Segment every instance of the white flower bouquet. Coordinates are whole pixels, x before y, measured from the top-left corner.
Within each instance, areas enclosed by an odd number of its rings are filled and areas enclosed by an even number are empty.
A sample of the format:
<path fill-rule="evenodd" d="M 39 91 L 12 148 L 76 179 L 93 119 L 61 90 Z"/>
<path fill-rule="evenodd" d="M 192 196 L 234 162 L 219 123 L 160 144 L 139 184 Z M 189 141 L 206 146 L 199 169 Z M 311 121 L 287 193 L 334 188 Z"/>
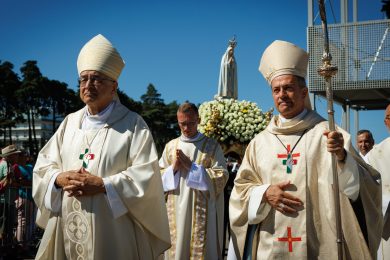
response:
<path fill-rule="evenodd" d="M 263 113 L 256 103 L 244 100 L 240 101 L 233 99 L 229 99 L 217 98 L 216 100 L 205 102 L 200 105 L 199 112 L 201 119 L 198 130 L 207 136 L 215 139 L 222 143 L 229 145 L 236 143 L 240 143 L 247 144 L 258 133 L 265 129 L 269 122 L 272 116 L 273 109 L 271 109 L 267 112 Z"/>

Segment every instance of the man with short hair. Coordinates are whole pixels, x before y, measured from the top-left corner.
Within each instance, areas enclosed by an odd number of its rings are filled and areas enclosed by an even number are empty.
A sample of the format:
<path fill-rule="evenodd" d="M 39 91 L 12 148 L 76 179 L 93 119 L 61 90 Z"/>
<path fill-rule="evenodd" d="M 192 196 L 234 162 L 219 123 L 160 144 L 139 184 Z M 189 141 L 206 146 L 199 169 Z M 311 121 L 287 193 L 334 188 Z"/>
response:
<path fill-rule="evenodd" d="M 378 259 L 390 259 L 390 239 L 389 241 L 390 233 L 390 171 L 390 137 L 388 137 L 374 147 L 366 156 L 367 162 L 377 170 L 381 173 L 382 179 L 382 211 L 384 215 L 384 223 L 383 230 L 382 239 L 380 247 L 378 251 Z M 390 103 L 385 110 L 384 121 L 385 126 L 390 133 Z"/>
<path fill-rule="evenodd" d="M 380 215 L 380 184 L 359 166 L 358 162 L 366 166 L 351 145 L 350 136 L 340 128 L 329 133 L 328 122 L 311 109 L 308 97 L 308 89 L 305 83 L 306 71 L 309 57 L 308 53 L 295 45 L 284 41 L 274 41 L 264 52 L 260 62 L 259 70 L 270 85 L 275 106 L 279 113 L 272 118 L 269 125 L 251 141 L 247 148 L 237 176 L 230 200 L 230 219 L 232 231 L 232 237 L 229 249 L 228 259 L 311 259 L 337 259 L 336 227 L 335 210 L 333 199 L 331 153 L 335 154 L 338 171 L 343 238 L 343 251 L 346 259 L 370 259 L 375 257 L 378 246 L 381 226 Z M 359 222 L 353 208 L 354 203 L 364 208 L 363 222 Z"/>
<path fill-rule="evenodd" d="M 162 175 L 163 184 L 166 200 L 172 246 L 165 254 L 165 259 L 222 259 L 224 203 L 224 189 L 228 176 L 224 155 L 218 142 L 198 132 L 197 127 L 200 121 L 197 107 L 192 103 L 186 102 L 179 106 L 177 113 L 177 119 L 181 132 L 181 136 L 167 143 L 159 162 Z"/>
<path fill-rule="evenodd" d="M 46 229 L 35 259 L 157 259 L 170 245 L 169 230 L 161 179 L 158 169 L 158 157 L 151 133 L 143 119 L 137 114 L 129 110 L 121 104 L 117 96 L 118 78 L 124 66 L 124 61 L 118 52 L 104 36 L 97 35 L 84 45 L 79 54 L 77 62 L 80 88 L 80 98 L 87 105 L 80 110 L 67 116 L 54 135 L 40 151 L 33 173 L 33 197 L 39 209 L 37 220 L 38 225 Z"/>
<path fill-rule="evenodd" d="M 366 162 L 366 156 L 369 151 L 373 148 L 375 142 L 371 132 L 368 130 L 364 129 L 357 131 L 356 141 L 359 152 L 359 154 Z"/>

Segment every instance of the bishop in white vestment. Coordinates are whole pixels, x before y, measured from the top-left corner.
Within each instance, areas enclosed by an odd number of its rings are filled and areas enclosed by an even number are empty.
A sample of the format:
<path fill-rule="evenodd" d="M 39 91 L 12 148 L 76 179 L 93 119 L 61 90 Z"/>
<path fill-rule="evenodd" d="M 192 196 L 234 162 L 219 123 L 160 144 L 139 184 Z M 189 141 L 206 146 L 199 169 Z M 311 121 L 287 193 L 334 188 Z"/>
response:
<path fill-rule="evenodd" d="M 35 259 L 95 259 L 157 259 L 170 245 L 169 230 L 161 179 L 158 166 L 158 158 L 151 133 L 142 118 L 122 105 L 117 98 L 117 80 L 124 64 L 119 54 L 107 39 L 100 34 L 88 42 L 80 52 L 78 61 L 80 96 L 86 107 L 67 116 L 53 136 L 39 153 L 33 174 L 33 196 L 38 208 L 37 224 L 45 230 Z"/>
<path fill-rule="evenodd" d="M 380 175 L 376 172 L 371 175 L 365 169 L 369 168 L 351 146 L 350 136 L 340 128 L 333 132 L 328 131 L 328 123 L 311 108 L 308 101 L 308 91 L 304 80 L 309 55 L 305 51 L 290 43 L 282 41 L 274 41 L 264 52 L 260 65 L 260 70 L 270 85 L 275 105 L 280 114 L 272 118 L 270 124 L 250 142 L 236 178 L 230 201 L 230 220 L 233 233 L 229 251 L 228 259 L 337 259 L 336 228 L 333 195 L 333 182 L 331 166 L 331 151 L 336 157 L 339 180 L 342 228 L 344 241 L 343 246 L 344 259 L 371 259 L 375 257 L 382 226 L 380 215 L 381 188 L 378 182 Z M 358 214 L 354 212 L 354 207 L 364 211 Z"/>

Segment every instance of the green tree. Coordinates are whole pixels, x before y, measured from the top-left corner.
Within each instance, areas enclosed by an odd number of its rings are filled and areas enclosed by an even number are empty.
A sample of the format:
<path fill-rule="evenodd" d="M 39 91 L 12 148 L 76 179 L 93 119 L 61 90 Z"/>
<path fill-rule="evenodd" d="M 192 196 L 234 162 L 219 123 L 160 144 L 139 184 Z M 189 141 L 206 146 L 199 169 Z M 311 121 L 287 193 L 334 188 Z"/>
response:
<path fill-rule="evenodd" d="M 147 90 L 145 94 L 141 96 L 142 104 L 142 110 L 141 114 L 144 119 L 148 125 L 150 129 L 154 139 L 158 153 L 161 155 L 166 143 L 173 138 L 177 136 L 177 132 L 176 115 L 177 106 L 176 102 L 173 102 L 168 105 L 169 106 L 165 105 L 164 101 L 161 97 L 161 95 L 153 85 L 154 84 L 148 84 Z"/>
<path fill-rule="evenodd" d="M 132 111 L 136 112 L 136 113 L 140 114 L 142 110 L 142 103 L 131 98 L 126 94 L 122 91 L 118 89 L 117 92 L 121 103 L 125 106 Z"/>
<path fill-rule="evenodd" d="M 66 115 L 72 112 L 78 111 L 80 109 L 85 105 L 81 100 L 79 94 L 79 89 L 76 93 L 73 89 L 68 88 L 66 92 L 66 98 L 65 100 L 66 104 L 65 108 L 64 115 Z"/>
<path fill-rule="evenodd" d="M 5 146 L 7 144 L 12 144 L 12 127 L 14 127 L 17 121 L 21 120 L 19 107 L 18 102 L 15 95 L 15 90 L 19 89 L 21 84 L 17 74 L 13 71 L 14 65 L 8 61 L 2 62 L 0 60 L 0 127 L 3 137 L 2 146 Z M 7 128 L 8 130 L 8 136 L 9 138 L 7 143 Z"/>
<path fill-rule="evenodd" d="M 20 68 L 23 78 L 22 82 L 21 87 L 17 92 L 18 97 L 20 106 L 24 111 L 27 117 L 29 132 L 29 138 L 28 145 L 30 154 L 35 156 L 38 151 L 38 145 L 36 137 L 35 125 L 35 121 L 37 116 L 43 116 L 49 113 L 48 109 L 44 106 L 46 97 L 43 77 L 37 65 L 37 62 L 31 60 L 25 62 L 23 66 Z"/>
<path fill-rule="evenodd" d="M 57 126 L 56 124 L 58 116 L 62 117 L 81 108 L 82 107 L 82 103 L 79 98 L 73 90 L 69 89 L 67 84 L 63 82 L 56 80 L 50 80 L 43 76 L 43 85 L 44 91 L 43 96 L 44 98 L 42 106 L 47 107 L 51 113 L 52 119 L 52 129 L 53 135 L 56 130 Z"/>

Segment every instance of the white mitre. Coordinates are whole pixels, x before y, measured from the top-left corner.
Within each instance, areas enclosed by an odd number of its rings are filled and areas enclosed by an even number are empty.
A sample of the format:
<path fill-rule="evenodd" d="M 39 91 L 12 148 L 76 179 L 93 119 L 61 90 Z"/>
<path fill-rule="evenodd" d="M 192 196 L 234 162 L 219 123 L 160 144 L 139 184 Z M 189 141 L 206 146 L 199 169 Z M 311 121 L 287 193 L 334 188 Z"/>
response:
<path fill-rule="evenodd" d="M 99 34 L 86 43 L 81 50 L 78 57 L 77 64 L 78 72 L 80 76 L 82 71 L 88 70 L 92 70 L 100 72 L 113 79 L 116 80 L 118 79 L 123 68 L 125 64 L 122 58 L 119 53 L 114 47 L 103 35 Z"/>
<path fill-rule="evenodd" d="M 308 62 L 309 60 L 309 55 L 306 51 L 295 45 L 286 41 L 276 40 L 271 44 L 267 47 L 262 56 L 260 63 L 259 70 L 267 81 L 270 86 L 272 81 L 272 80 L 278 76 L 285 75 L 293 75 L 301 77 L 306 79 Z M 305 101 L 305 107 L 311 111 L 311 106 L 310 102 L 309 95 L 307 95 Z"/>

